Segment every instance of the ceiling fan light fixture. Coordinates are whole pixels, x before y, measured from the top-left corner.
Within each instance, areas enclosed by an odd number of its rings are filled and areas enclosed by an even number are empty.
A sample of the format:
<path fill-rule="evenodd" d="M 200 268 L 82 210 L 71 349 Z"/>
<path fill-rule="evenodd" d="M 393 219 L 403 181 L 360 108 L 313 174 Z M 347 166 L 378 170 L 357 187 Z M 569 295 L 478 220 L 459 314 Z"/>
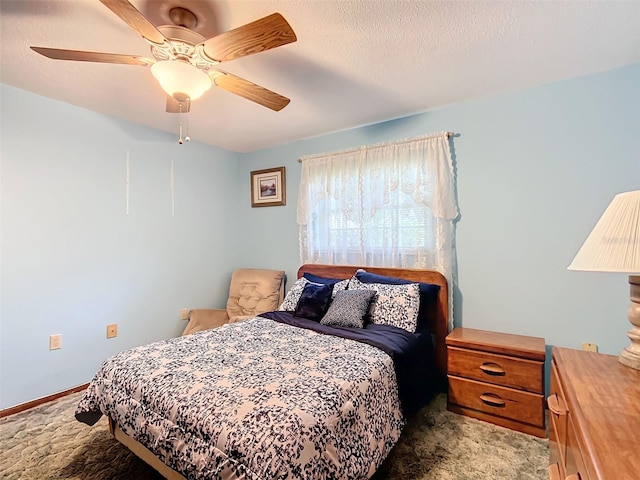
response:
<path fill-rule="evenodd" d="M 186 62 L 175 60 L 167 60 L 157 62 L 151 66 L 151 72 L 166 93 L 172 96 L 178 94 L 183 97 L 187 96 L 190 100 L 194 100 L 202 96 L 205 92 L 211 88 L 211 80 L 205 72 L 197 68 Z"/>

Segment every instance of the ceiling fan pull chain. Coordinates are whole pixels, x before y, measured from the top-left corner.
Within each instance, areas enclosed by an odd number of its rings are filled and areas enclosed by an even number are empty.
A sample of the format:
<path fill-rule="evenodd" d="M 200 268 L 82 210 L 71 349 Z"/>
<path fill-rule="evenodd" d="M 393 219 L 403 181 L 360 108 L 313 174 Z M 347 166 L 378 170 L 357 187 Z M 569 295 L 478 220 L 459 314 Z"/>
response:
<path fill-rule="evenodd" d="M 183 144 L 182 131 L 182 106 L 183 106 L 182 102 L 179 102 L 179 137 L 178 142 L 181 146 Z"/>
<path fill-rule="evenodd" d="M 186 117 L 186 135 L 184 140 L 187 142 L 188 142 L 191 140 L 189 134 L 189 119 L 187 114 Z"/>

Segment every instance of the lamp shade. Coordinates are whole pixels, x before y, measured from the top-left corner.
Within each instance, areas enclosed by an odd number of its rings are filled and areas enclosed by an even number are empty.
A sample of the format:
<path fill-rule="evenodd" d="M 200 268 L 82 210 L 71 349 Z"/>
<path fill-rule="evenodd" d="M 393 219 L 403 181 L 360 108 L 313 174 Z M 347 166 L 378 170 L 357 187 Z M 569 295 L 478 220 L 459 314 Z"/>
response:
<path fill-rule="evenodd" d="M 212 85 L 209 76 L 203 71 L 186 62 L 175 60 L 166 60 L 157 62 L 151 66 L 151 70 L 152 74 L 158 81 L 167 94 L 173 97 L 177 95 L 181 97 L 187 96 L 192 101 L 202 96 Z"/>
<path fill-rule="evenodd" d="M 640 190 L 617 194 L 611 203 L 605 211 L 569 266 L 568 270 L 619 272 L 631 274 L 640 274 Z"/>

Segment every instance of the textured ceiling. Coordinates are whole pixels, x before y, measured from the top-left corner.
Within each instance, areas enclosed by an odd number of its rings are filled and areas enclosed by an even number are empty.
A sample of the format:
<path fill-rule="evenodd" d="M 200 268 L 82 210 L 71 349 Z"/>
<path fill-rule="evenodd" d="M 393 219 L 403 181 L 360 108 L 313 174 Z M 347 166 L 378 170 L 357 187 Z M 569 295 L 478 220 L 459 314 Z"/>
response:
<path fill-rule="evenodd" d="M 185 6 L 199 17 L 198 31 L 207 38 L 279 11 L 289 22 L 298 36 L 297 42 L 222 64 L 224 69 L 290 98 L 292 103 L 277 113 L 215 87 L 194 103 L 188 118 L 191 138 L 234 151 L 247 152 L 336 131 L 392 119 L 480 97 L 498 94 L 640 62 L 640 1 L 531 1 L 247 0 L 205 1 L 171 0 L 131 0 L 132 4 L 156 25 L 169 24 L 167 13 L 172 6 Z M 98 0 L 0 0 L 1 81 L 6 84 L 96 111 L 177 134 L 177 115 L 165 113 L 165 95 L 147 67 L 50 60 L 30 50 L 29 45 L 150 56 L 148 44 Z"/>

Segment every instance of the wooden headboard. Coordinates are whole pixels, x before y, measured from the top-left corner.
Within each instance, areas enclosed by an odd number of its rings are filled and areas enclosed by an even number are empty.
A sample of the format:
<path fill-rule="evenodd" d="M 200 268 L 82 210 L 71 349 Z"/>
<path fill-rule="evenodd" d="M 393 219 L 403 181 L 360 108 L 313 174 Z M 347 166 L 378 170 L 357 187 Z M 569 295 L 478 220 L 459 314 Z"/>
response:
<path fill-rule="evenodd" d="M 443 386 L 446 384 L 447 358 L 445 339 L 448 333 L 448 327 L 449 321 L 448 316 L 449 294 L 447 280 L 441 273 L 431 270 L 357 266 L 310 264 L 303 264 L 298 271 L 298 278 L 302 277 L 304 273 L 308 273 L 329 278 L 339 278 L 344 279 L 352 277 L 358 269 L 364 269 L 369 272 L 382 275 L 405 279 L 411 281 L 428 283 L 440 286 L 438 301 L 431 313 L 429 328 L 435 337 L 436 360 L 439 376 Z"/>

